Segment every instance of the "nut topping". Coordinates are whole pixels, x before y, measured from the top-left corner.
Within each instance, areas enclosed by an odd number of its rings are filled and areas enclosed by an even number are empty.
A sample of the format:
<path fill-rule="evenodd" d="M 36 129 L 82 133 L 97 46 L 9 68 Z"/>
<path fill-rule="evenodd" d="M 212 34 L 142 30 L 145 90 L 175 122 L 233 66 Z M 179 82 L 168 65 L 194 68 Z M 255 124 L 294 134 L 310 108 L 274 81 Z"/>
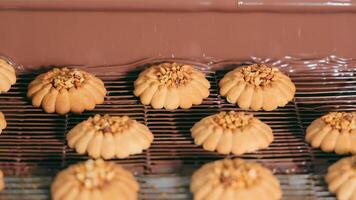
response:
<path fill-rule="evenodd" d="M 228 113 L 224 112 L 221 112 L 213 117 L 213 119 L 216 123 L 224 128 L 232 129 L 241 128 L 248 125 L 253 117 L 253 115 L 252 114 L 248 114 L 244 112 L 240 112 L 230 111 Z"/>
<path fill-rule="evenodd" d="M 100 188 L 102 187 L 113 179 L 115 175 L 115 171 L 113 169 L 113 164 L 109 163 L 105 163 L 102 159 L 97 159 L 99 160 L 89 160 L 83 163 L 77 164 L 79 165 L 74 166 L 74 171 L 76 179 L 81 183 L 82 187 L 84 187 L 88 189 Z"/>
<path fill-rule="evenodd" d="M 223 184 L 225 188 L 232 187 L 230 188 L 236 189 L 247 188 L 255 184 L 259 177 L 259 174 L 258 169 L 254 164 L 242 161 L 243 160 L 236 159 L 238 160 L 224 160 L 222 164 L 223 165 L 218 165 L 214 166 L 214 176 L 219 177 L 219 181 Z"/>
<path fill-rule="evenodd" d="M 97 114 L 93 117 L 91 117 L 87 120 L 94 126 L 97 131 L 101 131 L 104 133 L 121 133 L 128 129 L 133 122 L 128 116 L 124 116 L 120 117 L 118 116 L 114 116 L 112 117 L 107 114 L 103 115 L 105 116 L 99 116 L 101 115 Z"/>
<path fill-rule="evenodd" d="M 356 128 L 356 112 L 346 113 L 348 112 L 330 112 L 330 113 L 320 118 L 326 123 L 331 125 L 332 127 L 341 131 L 344 130 L 349 131 Z"/>
<path fill-rule="evenodd" d="M 276 78 L 275 74 L 279 72 L 278 68 L 270 67 L 264 64 L 254 64 L 246 67 L 242 67 L 239 71 L 242 75 L 245 81 L 253 85 L 258 86 L 263 86 L 268 85 L 272 80 L 273 82 Z"/>
<path fill-rule="evenodd" d="M 185 84 L 191 80 L 192 67 L 188 65 L 181 64 L 175 63 L 163 63 L 158 65 L 159 69 L 156 73 L 157 78 L 160 83 L 170 87 L 178 87 Z"/>
<path fill-rule="evenodd" d="M 52 84 L 55 89 L 59 90 L 63 88 L 64 88 L 68 90 L 71 88 L 75 87 L 76 88 L 81 87 L 82 83 L 85 81 L 86 77 L 86 73 L 77 69 L 69 69 L 65 67 L 63 68 L 59 68 L 61 69 L 56 68 L 49 72 L 48 72 L 44 78 L 44 82 L 45 81 Z"/>

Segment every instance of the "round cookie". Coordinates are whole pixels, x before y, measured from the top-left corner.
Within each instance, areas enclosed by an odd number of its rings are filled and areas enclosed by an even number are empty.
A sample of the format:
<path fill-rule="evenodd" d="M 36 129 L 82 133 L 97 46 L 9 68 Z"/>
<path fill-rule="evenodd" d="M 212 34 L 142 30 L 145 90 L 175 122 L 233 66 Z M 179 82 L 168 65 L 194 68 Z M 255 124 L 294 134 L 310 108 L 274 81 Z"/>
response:
<path fill-rule="evenodd" d="M 1 111 L 0 114 L 0 134 L 3 132 L 1 131 L 7 127 L 7 123 L 4 115 Z"/>
<path fill-rule="evenodd" d="M 226 97 L 229 103 L 238 104 L 239 107 L 243 109 L 261 110 L 270 111 L 277 109 L 277 107 L 284 107 L 287 103 L 293 99 L 296 91 L 296 87 L 289 77 L 284 74 L 274 67 L 270 67 L 264 64 L 254 64 L 252 65 L 239 67 L 227 73 L 219 83 L 221 96 Z"/>
<path fill-rule="evenodd" d="M 347 157 L 342 159 L 331 165 L 328 169 L 325 179 L 328 184 L 328 187 L 329 191 L 336 194 L 338 200 L 355 200 L 356 198 L 356 156 L 351 156 L 353 157 Z"/>
<path fill-rule="evenodd" d="M 0 59 L 0 94 L 5 92 L 9 91 L 12 85 L 16 83 L 16 74 L 14 69 L 12 65 L 7 61 L 1 58 Z"/>
<path fill-rule="evenodd" d="M 105 161 L 98 159 L 100 160 L 88 160 L 88 161 L 72 165 L 58 174 L 51 185 L 52 200 L 76 200 L 74 199 L 82 200 L 107 200 L 111 199 L 134 200 L 138 199 L 138 195 L 139 185 L 132 174 L 132 173 L 124 169 L 120 165 Z"/>
<path fill-rule="evenodd" d="M 149 148 L 152 142 L 154 137 L 150 130 L 146 126 L 127 116 L 111 116 L 107 115 L 101 116 L 97 114 L 96 115 L 78 124 L 72 129 L 69 132 L 66 137 L 69 147 L 74 148 L 80 154 L 88 153 L 88 155 L 94 158 L 100 158 L 109 159 L 117 157 L 118 158 L 126 158 L 132 155 L 142 153 L 142 151 Z"/>
<path fill-rule="evenodd" d="M 202 103 L 203 99 L 208 97 L 210 92 L 209 93 L 210 84 L 203 73 L 195 69 L 190 65 L 175 63 L 161 63 L 163 64 L 154 65 L 141 72 L 134 84 L 134 95 L 140 98 L 141 102 L 145 105 L 150 105 L 155 109 L 164 108 L 170 110 L 176 109 L 179 107 L 185 109 L 192 107 L 192 105 L 198 105 Z"/>
<path fill-rule="evenodd" d="M 262 122 L 251 114 L 240 112 L 231 111 L 229 112 L 222 112 L 204 118 L 195 124 L 191 129 L 191 133 L 196 145 L 202 145 L 205 150 L 210 151 L 216 151 L 222 154 L 227 154 L 231 153 L 236 155 L 240 155 L 249 152 L 253 152 L 257 150 L 267 148 L 272 142 L 274 138 L 272 130 L 268 125 Z"/>
<path fill-rule="evenodd" d="M 306 131 L 306 141 L 311 144 L 312 147 L 318 148 L 320 147 L 322 151 L 327 152 L 334 152 L 338 154 L 356 153 L 356 112 L 331 112 L 313 121 L 309 126 Z"/>
<path fill-rule="evenodd" d="M 0 191 L 2 191 L 5 187 L 4 179 L 4 175 L 2 171 L 0 169 Z"/>
<path fill-rule="evenodd" d="M 206 164 L 193 173 L 190 189 L 193 194 L 195 200 L 202 200 L 206 199 L 213 200 L 236 200 L 234 199 L 243 200 L 277 200 L 281 199 L 282 193 L 279 181 L 272 173 L 270 170 L 257 163 L 240 159 L 225 159 Z"/>
<path fill-rule="evenodd" d="M 36 77 L 36 79 L 32 81 L 28 87 L 27 97 L 32 98 L 32 103 L 34 107 L 42 107 L 46 113 L 56 113 L 63 115 L 70 112 L 81 113 L 85 110 L 93 110 L 97 104 L 103 104 L 105 96 L 107 92 L 103 82 L 92 74 L 78 69 L 70 69 L 65 67 L 63 68 L 55 68 L 47 72 Z"/>

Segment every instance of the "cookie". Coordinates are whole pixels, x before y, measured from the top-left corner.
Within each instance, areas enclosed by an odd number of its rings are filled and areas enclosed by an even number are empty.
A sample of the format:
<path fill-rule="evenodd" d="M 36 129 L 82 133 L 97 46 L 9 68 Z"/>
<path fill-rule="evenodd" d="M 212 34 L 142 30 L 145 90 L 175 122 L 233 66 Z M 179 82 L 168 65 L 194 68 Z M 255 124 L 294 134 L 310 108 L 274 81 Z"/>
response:
<path fill-rule="evenodd" d="M 102 116 L 98 114 L 80 123 L 70 130 L 66 137 L 69 147 L 74 148 L 80 155 L 85 153 L 94 158 L 100 158 L 109 159 L 117 157 L 118 158 L 126 158 L 132 155 L 142 153 L 142 151 L 149 148 L 152 142 L 154 137 L 150 130 L 146 126 L 127 116 L 112 116 L 106 115 Z"/>
<path fill-rule="evenodd" d="M 331 112 L 313 121 L 309 126 L 306 131 L 306 141 L 311 144 L 312 147 L 316 148 L 320 147 L 322 151 L 327 152 L 334 152 L 338 154 L 356 153 L 356 112 Z"/>
<path fill-rule="evenodd" d="M 107 200 L 111 199 L 130 200 L 138 199 L 138 195 L 139 185 L 132 174 L 119 165 L 109 162 L 104 161 L 99 159 L 100 160 L 88 160 L 88 161 L 72 165 L 66 169 L 58 173 L 51 186 L 52 200 L 87 200 L 91 199 L 96 200 Z"/>
<path fill-rule="evenodd" d="M 240 112 L 231 111 L 229 112 L 222 112 L 204 118 L 195 124 L 191 129 L 192 136 L 196 145 L 202 145 L 205 150 L 210 151 L 216 151 L 222 154 L 227 154 L 231 153 L 236 155 L 240 155 L 249 152 L 253 152 L 257 150 L 267 148 L 272 142 L 274 138 L 272 130 L 268 125 L 262 122 L 251 114 Z"/>
<path fill-rule="evenodd" d="M 195 200 L 203 200 L 207 199 L 212 200 L 236 200 L 234 199 L 243 200 L 277 200 L 281 199 L 282 193 L 279 181 L 272 173 L 270 170 L 257 163 L 240 159 L 225 159 L 205 164 L 193 174 L 190 189 L 193 194 Z"/>
<path fill-rule="evenodd" d="M 338 200 L 355 200 L 356 198 L 356 156 L 351 156 L 353 157 L 347 157 L 340 160 L 335 163 L 328 168 L 326 178 L 325 176 L 326 183 L 327 181 L 329 191 L 336 194 Z"/>
<path fill-rule="evenodd" d="M 0 59 L 0 94 L 5 92 L 9 91 L 12 85 L 16 83 L 16 76 L 15 71 L 12 65 L 7 61 L 1 58 Z"/>
<path fill-rule="evenodd" d="M 3 132 L 1 131 L 7 127 L 7 123 L 4 115 L 1 111 L 0 114 L 0 134 Z"/>
<path fill-rule="evenodd" d="M 28 87 L 27 97 L 32 98 L 32 103 L 34 107 L 42 107 L 46 113 L 56 113 L 63 115 L 70 112 L 77 113 L 81 113 L 85 110 L 93 110 L 97 104 L 103 104 L 105 96 L 107 92 L 103 82 L 92 74 L 78 69 L 70 69 L 65 67 L 63 68 L 55 68 L 47 72 L 36 77 L 36 79 L 32 81 Z"/>
<path fill-rule="evenodd" d="M 4 179 L 4 175 L 2 171 L 0 169 L 0 191 L 2 191 L 5 187 Z"/>
<path fill-rule="evenodd" d="M 203 73 L 195 69 L 190 65 L 175 63 L 161 63 L 163 64 L 154 65 L 141 72 L 134 84 L 134 95 L 141 98 L 140 99 L 143 105 L 150 105 L 155 109 L 164 108 L 170 110 L 176 109 L 179 107 L 185 109 L 192 107 L 192 105 L 198 105 L 202 103 L 203 99 L 208 97 L 210 92 L 209 93 L 210 84 Z"/>
<path fill-rule="evenodd" d="M 247 66 L 239 67 L 227 73 L 219 83 L 221 96 L 226 97 L 229 103 L 238 104 L 239 107 L 243 109 L 251 109 L 255 111 L 260 110 L 271 111 L 277 109 L 277 107 L 284 107 L 287 103 L 293 99 L 296 91 L 296 87 L 289 77 L 284 74 L 274 67 L 270 67 L 264 64 L 255 64 Z"/>

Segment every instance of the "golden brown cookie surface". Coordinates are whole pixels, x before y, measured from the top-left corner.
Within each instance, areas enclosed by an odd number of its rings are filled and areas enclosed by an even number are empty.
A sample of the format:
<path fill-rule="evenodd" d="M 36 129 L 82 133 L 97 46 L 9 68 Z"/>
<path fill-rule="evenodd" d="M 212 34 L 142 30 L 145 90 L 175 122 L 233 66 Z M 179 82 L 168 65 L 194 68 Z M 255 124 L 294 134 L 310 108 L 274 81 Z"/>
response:
<path fill-rule="evenodd" d="M 227 200 L 236 200 L 234 199 L 243 200 L 276 200 L 281 199 L 282 193 L 279 181 L 272 173 L 270 170 L 257 163 L 240 159 L 225 159 L 205 164 L 193 174 L 190 188 L 195 200 L 204 200 L 202 199 L 218 200 L 222 199 Z"/>
<path fill-rule="evenodd" d="M 353 157 L 347 157 L 342 159 L 331 165 L 328 169 L 325 179 L 328 184 L 328 187 L 329 191 L 336 194 L 338 200 L 354 200 L 356 197 L 356 156 L 351 156 Z"/>
<path fill-rule="evenodd" d="M 27 96 L 31 98 L 33 106 L 43 108 L 46 113 L 53 113 L 55 112 L 62 115 L 70 112 L 81 113 L 85 110 L 93 110 L 97 104 L 103 104 L 107 92 L 103 82 L 92 74 L 78 69 L 60 68 L 55 68 L 47 72 L 36 77 L 36 79 L 31 82 L 28 88 Z"/>
<path fill-rule="evenodd" d="M 338 154 L 356 153 L 356 112 L 331 112 L 313 121 L 309 126 L 306 131 L 306 141 L 310 143 L 312 147 L 318 148 L 320 147 L 322 151 L 329 152 L 335 152 Z"/>
<path fill-rule="evenodd" d="M 210 151 L 216 151 L 223 154 L 227 154 L 231 153 L 237 155 L 243 154 L 247 152 L 251 152 L 268 147 L 272 143 L 274 136 L 271 128 L 266 124 L 262 122 L 251 114 L 240 112 L 231 111 L 229 112 L 221 112 L 217 114 L 206 117 L 201 120 L 194 125 L 191 130 L 192 137 L 194 138 L 195 144 L 202 145 L 205 150 Z"/>
<path fill-rule="evenodd" d="M 209 93 L 210 84 L 203 73 L 195 69 L 190 65 L 175 63 L 161 63 L 163 64 L 154 65 L 141 72 L 134 84 L 135 89 L 134 92 L 135 96 L 140 97 L 141 101 L 144 105 L 151 105 L 153 108 L 158 109 L 163 108 L 171 110 L 176 109 L 179 107 L 185 109 L 192 107 L 192 105 L 198 105 L 202 103 L 203 99 L 208 97 L 210 92 Z"/>
<path fill-rule="evenodd" d="M 58 173 L 51 186 L 52 200 L 86 199 L 105 200 L 112 199 L 133 200 L 138 199 L 138 195 L 139 185 L 132 174 L 132 173 L 124 169 L 120 165 L 105 161 L 98 159 L 100 160 L 88 160 L 88 161 L 72 165 L 66 169 Z"/>
<path fill-rule="evenodd" d="M 252 64 L 254 65 L 239 67 L 234 70 L 227 73 L 219 83 L 221 96 L 226 97 L 228 102 L 239 105 L 240 108 L 245 109 L 251 109 L 256 111 L 262 109 L 268 111 L 274 110 L 278 107 L 283 107 L 294 98 L 296 88 L 290 78 L 278 70 L 279 69 L 262 64 Z"/>
<path fill-rule="evenodd" d="M 88 155 L 94 158 L 100 158 L 109 159 L 117 157 L 118 158 L 125 158 L 131 155 L 142 153 L 142 151 L 149 148 L 153 140 L 153 135 L 149 129 L 144 125 L 126 116 L 111 116 L 107 115 L 101 116 L 97 114 L 93 117 L 91 117 L 75 126 L 67 135 L 67 140 L 69 147 L 74 148 L 80 154 L 88 153 Z"/>
<path fill-rule="evenodd" d="M 0 169 L 0 191 L 2 191 L 5 187 L 4 179 L 4 175 L 2 171 Z"/>
<path fill-rule="evenodd" d="M 7 123 L 4 115 L 1 111 L 0 114 L 0 134 L 3 132 L 1 131 L 7 127 Z"/>
<path fill-rule="evenodd" d="M 5 92 L 9 91 L 12 85 L 16 83 L 16 77 L 15 70 L 11 64 L 5 60 L 0 58 L 0 94 Z"/>

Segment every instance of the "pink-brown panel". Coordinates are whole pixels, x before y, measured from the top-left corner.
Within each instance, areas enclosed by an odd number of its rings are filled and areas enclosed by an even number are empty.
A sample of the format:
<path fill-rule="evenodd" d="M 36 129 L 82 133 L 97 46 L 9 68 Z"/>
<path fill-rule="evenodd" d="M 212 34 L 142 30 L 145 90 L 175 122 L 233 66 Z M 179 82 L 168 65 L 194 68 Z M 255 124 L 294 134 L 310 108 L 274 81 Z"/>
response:
<path fill-rule="evenodd" d="M 83 65 L 113 65 L 133 62 L 141 59 L 155 57 L 169 57 L 196 58 L 200 60 L 216 60 L 243 59 L 252 56 L 278 58 L 287 55 L 308 58 L 321 57 L 332 54 L 344 57 L 356 57 L 356 13 L 350 12 L 295 12 L 253 11 L 239 12 L 205 11 L 138 11 L 110 10 L 101 11 L 89 10 L 31 10 L 0 9 L 0 52 L 14 59 L 17 63 L 30 68 L 45 65 L 64 65 L 68 64 Z"/>

